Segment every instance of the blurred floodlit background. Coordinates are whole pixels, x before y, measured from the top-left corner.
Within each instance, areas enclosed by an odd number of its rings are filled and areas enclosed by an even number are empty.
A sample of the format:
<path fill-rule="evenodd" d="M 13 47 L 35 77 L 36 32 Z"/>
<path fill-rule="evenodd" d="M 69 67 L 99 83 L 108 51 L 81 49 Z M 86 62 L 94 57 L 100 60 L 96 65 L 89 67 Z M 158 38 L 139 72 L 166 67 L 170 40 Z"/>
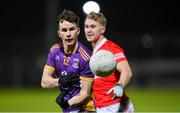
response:
<path fill-rule="evenodd" d="M 166 1 L 162 0 L 150 1 L 151 0 L 145 1 L 105 0 L 94 0 L 101 6 L 101 11 L 107 18 L 107 28 L 106 37 L 111 40 L 114 41 L 123 47 L 131 65 L 134 75 L 127 89 L 128 94 L 134 103 L 136 111 L 180 111 L 180 31 L 180 17 L 179 13 L 180 9 L 180 4 L 175 0 Z M 54 100 L 59 90 L 41 89 L 40 84 L 43 68 L 46 61 L 48 50 L 51 45 L 58 40 L 56 33 L 56 19 L 59 13 L 65 9 L 70 9 L 80 16 L 81 20 L 80 21 L 81 33 L 79 37 L 80 41 L 88 46 L 88 48 L 92 49 L 90 44 L 85 40 L 83 29 L 83 23 L 85 15 L 82 9 L 83 5 L 87 0 L 29 0 L 27 1 L 20 0 L 16 1 L 1 1 L 0 8 L 0 40 L 0 111 L 59 111 L 59 107 L 55 104 Z"/>

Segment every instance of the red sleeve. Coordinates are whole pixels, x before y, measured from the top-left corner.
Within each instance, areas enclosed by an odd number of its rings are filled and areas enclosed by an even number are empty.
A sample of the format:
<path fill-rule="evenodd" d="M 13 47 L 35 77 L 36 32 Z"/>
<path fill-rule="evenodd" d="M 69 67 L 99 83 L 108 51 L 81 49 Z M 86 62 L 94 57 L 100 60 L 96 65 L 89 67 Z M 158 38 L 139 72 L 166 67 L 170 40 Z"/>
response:
<path fill-rule="evenodd" d="M 124 50 L 118 45 L 110 41 L 109 41 L 100 49 L 105 49 L 111 51 L 114 55 L 116 59 L 117 63 L 122 61 L 126 61 L 127 59 L 124 53 Z"/>

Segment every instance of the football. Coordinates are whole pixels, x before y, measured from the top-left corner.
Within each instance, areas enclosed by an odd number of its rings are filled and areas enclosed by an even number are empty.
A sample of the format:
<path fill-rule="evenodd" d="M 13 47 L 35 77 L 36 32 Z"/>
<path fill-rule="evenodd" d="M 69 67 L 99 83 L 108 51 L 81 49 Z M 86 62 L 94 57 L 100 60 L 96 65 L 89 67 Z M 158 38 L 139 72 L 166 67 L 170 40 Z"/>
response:
<path fill-rule="evenodd" d="M 116 68 L 116 60 L 113 54 L 111 54 L 113 53 L 107 50 L 100 50 L 98 51 L 94 54 L 91 56 L 90 61 L 90 68 L 93 74 L 98 76 L 101 77 L 105 77 L 113 73 Z"/>

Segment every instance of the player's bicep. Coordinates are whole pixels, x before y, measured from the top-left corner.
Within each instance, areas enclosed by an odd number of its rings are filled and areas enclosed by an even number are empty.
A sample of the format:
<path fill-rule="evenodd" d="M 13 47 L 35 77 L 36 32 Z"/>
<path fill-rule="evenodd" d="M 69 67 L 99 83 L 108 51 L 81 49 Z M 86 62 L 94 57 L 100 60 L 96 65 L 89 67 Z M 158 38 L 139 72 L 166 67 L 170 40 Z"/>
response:
<path fill-rule="evenodd" d="M 55 72 L 53 67 L 51 67 L 47 65 L 44 66 L 43 74 L 42 78 L 45 79 L 53 76 L 54 72 Z"/>
<path fill-rule="evenodd" d="M 45 65 L 44 68 L 42 77 L 41 82 L 41 86 L 45 88 L 46 87 L 47 87 L 49 83 L 53 80 L 53 75 L 55 72 L 53 68 L 47 65 Z"/>
<path fill-rule="evenodd" d="M 119 72 L 125 72 L 123 71 L 127 72 L 130 72 L 131 74 L 131 69 L 129 65 L 128 61 L 120 61 L 122 62 L 118 62 L 116 67 Z"/>

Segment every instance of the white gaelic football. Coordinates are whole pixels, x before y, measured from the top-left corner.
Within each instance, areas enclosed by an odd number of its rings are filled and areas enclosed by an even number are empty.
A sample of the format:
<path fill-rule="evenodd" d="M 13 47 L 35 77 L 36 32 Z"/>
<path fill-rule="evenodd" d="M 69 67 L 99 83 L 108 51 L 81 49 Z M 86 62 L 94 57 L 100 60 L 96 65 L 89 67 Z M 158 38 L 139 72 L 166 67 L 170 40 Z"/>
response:
<path fill-rule="evenodd" d="M 93 74 L 101 77 L 105 77 L 113 73 L 116 68 L 116 60 L 114 56 L 110 51 L 106 50 L 100 50 L 98 51 L 94 54 L 91 56 L 90 61 L 90 67 Z"/>

